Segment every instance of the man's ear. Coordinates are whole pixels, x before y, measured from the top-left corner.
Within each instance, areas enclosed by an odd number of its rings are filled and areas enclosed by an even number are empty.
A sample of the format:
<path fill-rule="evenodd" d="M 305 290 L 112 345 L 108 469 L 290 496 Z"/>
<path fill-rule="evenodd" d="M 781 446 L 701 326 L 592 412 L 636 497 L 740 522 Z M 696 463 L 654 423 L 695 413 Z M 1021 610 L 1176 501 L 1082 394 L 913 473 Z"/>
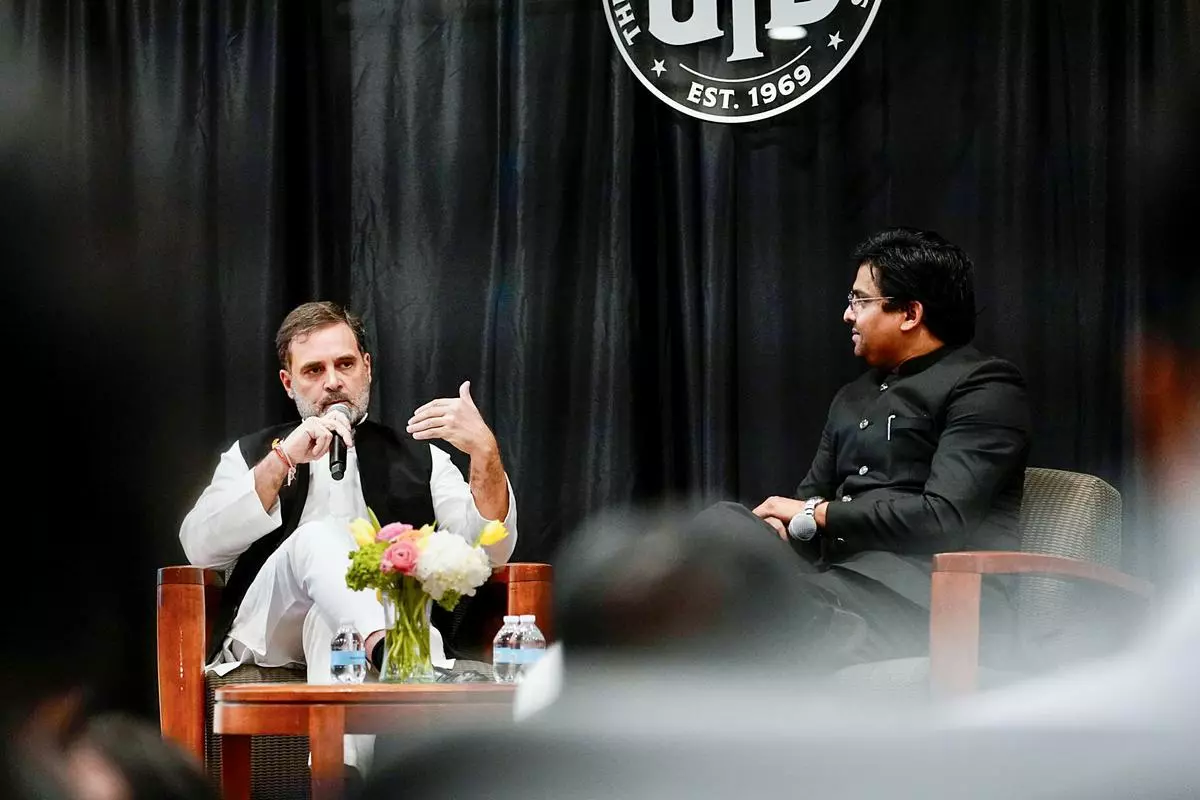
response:
<path fill-rule="evenodd" d="M 279 377 L 287 395 L 290 398 L 294 398 L 294 392 L 292 386 L 292 379 L 289 372 L 286 370 L 281 369 L 279 372 Z"/>
<path fill-rule="evenodd" d="M 921 301 L 911 301 L 904 309 L 904 318 L 901 324 L 901 330 L 907 331 L 912 330 L 918 327 L 923 323 L 924 311 Z"/>

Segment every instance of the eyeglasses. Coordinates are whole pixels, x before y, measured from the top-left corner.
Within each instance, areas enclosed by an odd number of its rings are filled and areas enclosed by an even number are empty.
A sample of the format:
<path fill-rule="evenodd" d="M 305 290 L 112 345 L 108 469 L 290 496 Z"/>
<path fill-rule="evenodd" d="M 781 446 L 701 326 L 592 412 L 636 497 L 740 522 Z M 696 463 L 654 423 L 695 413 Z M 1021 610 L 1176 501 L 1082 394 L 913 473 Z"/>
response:
<path fill-rule="evenodd" d="M 869 302 L 883 300 L 888 300 L 895 299 L 891 296 L 861 297 L 856 296 L 852 291 L 847 296 L 847 305 L 857 313 L 862 309 L 863 305 Z"/>

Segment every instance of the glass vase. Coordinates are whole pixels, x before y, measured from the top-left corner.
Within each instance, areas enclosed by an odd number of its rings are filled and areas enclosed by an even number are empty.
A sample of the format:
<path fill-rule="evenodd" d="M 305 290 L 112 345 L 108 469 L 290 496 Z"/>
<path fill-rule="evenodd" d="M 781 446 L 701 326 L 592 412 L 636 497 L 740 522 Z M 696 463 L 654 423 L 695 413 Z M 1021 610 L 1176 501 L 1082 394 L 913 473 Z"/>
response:
<path fill-rule="evenodd" d="M 414 578 L 402 577 L 396 587 L 382 593 L 385 630 L 385 651 L 379 681 L 390 683 L 429 683 L 435 681 L 436 675 L 431 661 L 430 646 L 430 619 L 431 601 Z"/>

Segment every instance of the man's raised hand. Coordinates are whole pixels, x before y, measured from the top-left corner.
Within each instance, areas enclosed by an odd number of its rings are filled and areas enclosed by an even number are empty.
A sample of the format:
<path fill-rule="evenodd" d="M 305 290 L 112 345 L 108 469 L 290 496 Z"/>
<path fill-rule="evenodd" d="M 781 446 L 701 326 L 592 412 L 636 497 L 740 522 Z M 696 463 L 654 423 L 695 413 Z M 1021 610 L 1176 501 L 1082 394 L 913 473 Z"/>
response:
<path fill-rule="evenodd" d="M 442 439 L 468 455 L 480 455 L 498 450 L 495 437 L 484 421 L 470 394 L 470 381 L 464 381 L 460 387 L 458 397 L 434 399 L 415 410 L 405 429 L 417 440 Z"/>

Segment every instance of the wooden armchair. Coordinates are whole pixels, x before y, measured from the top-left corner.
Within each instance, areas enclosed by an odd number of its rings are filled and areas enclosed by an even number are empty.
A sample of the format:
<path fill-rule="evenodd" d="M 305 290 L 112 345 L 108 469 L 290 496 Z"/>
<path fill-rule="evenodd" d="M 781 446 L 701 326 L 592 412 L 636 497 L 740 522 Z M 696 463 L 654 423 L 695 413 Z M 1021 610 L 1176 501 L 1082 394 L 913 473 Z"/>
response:
<path fill-rule="evenodd" d="M 1103 565 L 1062 556 L 1021 552 L 955 552 L 935 556 L 932 588 L 930 673 L 931 687 L 940 694 L 954 694 L 977 690 L 979 683 L 979 649 L 981 580 L 984 575 L 1011 574 L 1032 575 L 1093 581 L 1123 590 L 1144 601 L 1152 596 L 1153 588 L 1148 582 Z"/>
<path fill-rule="evenodd" d="M 930 657 L 899 659 L 849 667 L 837 675 L 838 684 L 862 689 L 907 690 L 944 695 L 974 691 L 982 686 L 1022 677 L 1022 672 L 1000 672 L 980 667 L 981 584 L 984 575 L 1016 575 L 1017 638 L 1022 642 L 1056 642 L 1062 651 L 1077 652 L 1088 649 L 1076 643 L 1095 631 L 1100 621 L 1088 602 L 1096 597 L 1086 584 L 1102 585 L 1127 594 L 1135 607 L 1142 610 L 1154 592 L 1151 583 L 1120 572 L 1122 502 L 1115 488 L 1093 475 L 1042 468 L 1027 468 L 1021 514 L 1021 552 L 985 551 L 943 553 L 934 556 L 931 592 Z M 1099 645 L 1089 645 L 1096 656 Z"/>
<path fill-rule="evenodd" d="M 224 580 L 217 571 L 188 566 L 172 566 L 158 570 L 157 629 L 157 660 L 161 732 L 176 741 L 204 763 L 210 774 L 219 777 L 220 765 L 219 740 L 212 735 L 213 688 L 218 685 L 255 682 L 305 682 L 304 670 L 243 665 L 224 677 L 206 676 L 203 669 L 212 625 Z M 534 563 L 513 563 L 497 568 L 490 579 L 470 601 L 472 623 L 464 627 L 465 634 L 481 639 L 470 648 L 477 660 L 490 661 L 490 643 L 506 614 L 534 614 L 548 639 L 553 639 L 551 565 Z M 307 791 L 307 743 L 303 737 L 260 737 L 253 742 L 254 796 L 288 796 L 291 791 Z M 452 637 L 443 629 L 449 646 Z"/>
<path fill-rule="evenodd" d="M 1096 625 L 1097 619 L 1085 620 L 1079 604 L 1087 598 L 1078 581 L 1102 584 L 1128 593 L 1135 604 L 1142 607 L 1154 592 L 1151 583 L 1119 571 L 1122 505 L 1120 495 L 1110 484 L 1088 474 L 1030 467 L 1026 472 L 1024 497 L 1021 514 L 1022 552 L 961 552 L 938 554 L 934 559 L 931 591 L 930 664 L 931 689 L 944 695 L 977 690 L 980 680 L 979 652 L 981 583 L 983 575 L 1022 575 L 1017 600 L 1018 623 L 1025 637 L 1037 636 L 1037 628 L 1057 628 L 1057 636 L 1072 636 L 1071 626 Z"/>

